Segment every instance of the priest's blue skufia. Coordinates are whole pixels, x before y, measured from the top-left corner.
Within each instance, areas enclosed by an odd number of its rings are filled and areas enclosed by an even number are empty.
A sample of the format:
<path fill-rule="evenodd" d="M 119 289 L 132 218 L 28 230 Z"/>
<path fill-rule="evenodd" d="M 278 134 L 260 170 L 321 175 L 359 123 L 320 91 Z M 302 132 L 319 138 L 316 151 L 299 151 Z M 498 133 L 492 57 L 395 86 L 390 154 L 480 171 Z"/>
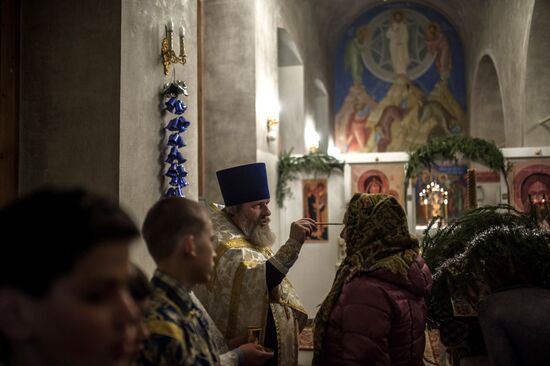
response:
<path fill-rule="evenodd" d="M 222 195 L 226 206 L 231 206 L 244 203 L 268 199 L 270 198 L 266 168 L 265 163 L 252 163 L 221 170 L 216 172 Z"/>

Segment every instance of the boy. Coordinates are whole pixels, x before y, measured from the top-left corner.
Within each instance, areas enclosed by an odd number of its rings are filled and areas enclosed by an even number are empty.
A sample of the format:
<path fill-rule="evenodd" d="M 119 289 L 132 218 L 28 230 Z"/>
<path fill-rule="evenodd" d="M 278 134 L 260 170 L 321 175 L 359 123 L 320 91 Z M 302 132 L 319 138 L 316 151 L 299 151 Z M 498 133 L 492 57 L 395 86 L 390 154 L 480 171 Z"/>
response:
<path fill-rule="evenodd" d="M 146 325 L 150 334 L 145 343 L 140 363 L 145 366 L 196 365 L 235 365 L 239 364 L 258 365 L 268 358 L 273 357 L 273 353 L 266 352 L 258 345 L 247 343 L 235 350 L 223 353 L 228 350 L 221 335 L 198 300 L 191 291 L 194 285 L 207 282 L 214 266 L 215 255 L 212 244 L 213 233 L 212 224 L 205 210 L 199 203 L 183 198 L 164 198 L 155 204 L 149 211 L 145 219 L 142 232 L 149 251 L 158 267 L 151 281 L 154 289 L 151 310 L 146 319 Z"/>
<path fill-rule="evenodd" d="M 4 238 L 0 243 L 0 328 L 1 362 L 14 366 L 38 365 L 123 366 L 130 365 L 137 352 L 135 339 L 139 325 L 138 311 L 127 290 L 129 272 L 128 259 L 128 246 L 140 234 L 135 224 L 116 204 L 78 189 L 68 190 L 43 189 L 18 200 L 0 210 L 0 231 Z"/>

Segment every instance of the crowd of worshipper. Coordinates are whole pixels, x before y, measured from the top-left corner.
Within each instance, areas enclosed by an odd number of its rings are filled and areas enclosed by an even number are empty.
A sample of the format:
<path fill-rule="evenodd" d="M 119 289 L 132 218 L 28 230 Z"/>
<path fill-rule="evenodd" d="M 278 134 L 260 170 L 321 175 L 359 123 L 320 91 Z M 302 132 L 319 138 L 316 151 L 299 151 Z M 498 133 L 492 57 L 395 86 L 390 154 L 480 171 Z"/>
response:
<path fill-rule="evenodd" d="M 275 253 L 272 248 L 278 239 L 270 228 L 270 197 L 265 163 L 253 163 L 218 171 L 217 176 L 224 205 L 206 204 L 179 197 L 160 198 L 149 210 L 140 229 L 129 214 L 112 201 L 83 189 L 43 188 L 13 201 L 0 210 L 0 232 L 3 236 L 0 247 L 0 365 L 140 366 L 203 365 L 269 365 L 290 366 L 298 364 L 298 337 L 309 317 L 286 274 L 298 259 L 303 243 L 318 230 L 318 223 L 307 217 L 290 223 L 289 236 Z M 346 244 L 346 256 L 338 269 L 331 288 L 315 315 L 313 365 L 423 365 L 426 321 L 426 300 L 432 285 L 432 274 L 420 254 L 419 241 L 409 233 L 405 211 L 394 197 L 381 194 L 357 193 L 347 204 L 341 235 Z M 129 250 L 140 234 L 157 267 L 149 280 L 141 269 L 129 261 Z"/>

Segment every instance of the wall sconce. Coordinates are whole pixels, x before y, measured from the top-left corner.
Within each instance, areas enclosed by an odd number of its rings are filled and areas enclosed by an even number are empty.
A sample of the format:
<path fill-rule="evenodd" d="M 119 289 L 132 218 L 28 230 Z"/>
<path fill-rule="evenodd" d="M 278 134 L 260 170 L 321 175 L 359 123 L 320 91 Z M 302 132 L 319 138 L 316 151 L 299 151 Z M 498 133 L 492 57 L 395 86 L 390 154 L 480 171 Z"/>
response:
<path fill-rule="evenodd" d="M 268 117 L 267 122 L 267 140 L 268 142 L 272 142 L 276 140 L 277 138 L 277 134 L 276 127 L 278 126 L 279 122 L 277 119 L 271 118 Z"/>
<path fill-rule="evenodd" d="M 164 68 L 164 74 L 168 75 L 170 68 L 171 64 L 181 63 L 183 66 L 186 62 L 186 57 L 184 41 L 185 33 L 185 28 L 181 25 L 179 29 L 180 49 L 180 53 L 178 57 L 173 49 L 173 31 L 174 25 L 171 19 L 170 22 L 165 26 L 166 32 L 166 37 L 162 41 L 161 51 L 162 61 Z"/>
<path fill-rule="evenodd" d="M 308 147 L 308 150 L 309 154 L 313 154 L 318 153 L 319 149 L 319 146 L 317 145 L 312 145 Z"/>
<path fill-rule="evenodd" d="M 306 117 L 304 128 L 304 138 L 305 146 L 309 154 L 313 154 L 318 152 L 319 150 L 320 137 L 319 133 L 315 130 L 315 122 L 310 117 Z"/>

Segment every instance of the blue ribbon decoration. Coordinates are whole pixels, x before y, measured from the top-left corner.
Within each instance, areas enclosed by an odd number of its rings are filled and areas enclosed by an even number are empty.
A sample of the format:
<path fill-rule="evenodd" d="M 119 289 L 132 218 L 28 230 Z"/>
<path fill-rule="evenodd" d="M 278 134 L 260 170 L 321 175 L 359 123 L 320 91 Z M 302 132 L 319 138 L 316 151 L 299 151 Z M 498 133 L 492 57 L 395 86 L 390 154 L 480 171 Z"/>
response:
<path fill-rule="evenodd" d="M 186 117 L 180 116 L 169 121 L 169 122 L 166 127 L 169 131 L 176 132 L 185 132 L 191 123 L 185 118 Z"/>
<path fill-rule="evenodd" d="M 172 164 L 168 170 L 166 171 L 165 175 L 168 177 L 174 178 L 178 176 L 177 167 L 179 165 L 175 164 Z"/>
<path fill-rule="evenodd" d="M 175 109 L 174 113 L 178 115 L 182 114 L 187 110 L 187 106 L 180 100 L 176 100 L 178 101 L 175 104 Z"/>
<path fill-rule="evenodd" d="M 187 160 L 182 155 L 179 151 L 176 146 L 172 146 L 168 155 L 165 161 L 167 163 L 172 163 L 176 160 L 178 164 L 182 164 L 186 162 Z"/>
<path fill-rule="evenodd" d="M 177 186 L 182 188 L 188 185 L 188 182 L 182 177 L 172 177 L 169 183 L 169 185 L 173 186 Z"/>
<path fill-rule="evenodd" d="M 175 146 L 176 146 L 179 148 L 186 146 L 186 144 L 182 137 L 177 133 L 174 133 L 170 135 L 168 141 L 168 145 Z"/>
<path fill-rule="evenodd" d="M 174 112 L 175 108 L 176 108 L 176 103 L 177 105 L 178 100 L 176 97 L 172 97 L 165 103 L 166 109 L 170 112 Z"/>
<path fill-rule="evenodd" d="M 183 167 L 182 165 L 178 165 L 176 169 L 177 175 L 180 177 L 186 177 L 188 173 Z"/>
<path fill-rule="evenodd" d="M 165 128 L 170 131 L 179 131 L 178 126 L 178 118 L 173 118 L 175 119 L 170 120 L 166 127 Z"/>
<path fill-rule="evenodd" d="M 164 175 L 170 178 L 169 187 L 165 192 L 165 196 L 172 197 L 185 197 L 181 189 L 189 185 L 185 178 L 188 174 L 183 165 L 187 161 L 180 152 L 179 148 L 186 146 L 185 139 L 179 134 L 186 131 L 191 124 L 182 114 L 185 113 L 188 107 L 183 101 L 178 99 L 179 95 L 188 95 L 186 83 L 178 80 L 169 84 L 165 84 L 161 95 L 169 99 L 164 103 L 166 112 L 167 111 L 178 116 L 172 119 L 166 124 L 165 129 L 173 133 L 168 136 L 167 144 L 170 148 L 164 162 L 170 165 Z"/>
<path fill-rule="evenodd" d="M 184 197 L 184 195 L 180 187 L 171 187 L 167 190 L 166 195 L 168 197 Z"/>

